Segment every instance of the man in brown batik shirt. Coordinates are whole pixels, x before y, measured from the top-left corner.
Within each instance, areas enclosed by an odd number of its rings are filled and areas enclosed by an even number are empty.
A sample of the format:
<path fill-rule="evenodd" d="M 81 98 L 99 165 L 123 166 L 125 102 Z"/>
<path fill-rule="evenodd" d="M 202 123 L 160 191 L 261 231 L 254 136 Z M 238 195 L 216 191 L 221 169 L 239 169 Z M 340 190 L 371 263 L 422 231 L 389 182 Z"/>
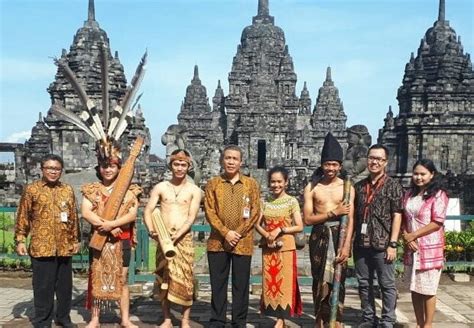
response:
<path fill-rule="evenodd" d="M 207 219 L 211 227 L 211 232 L 207 246 L 210 278 L 212 294 L 210 327 L 224 327 L 226 322 L 227 294 L 227 286 L 231 263 L 232 263 L 232 327 L 245 327 L 248 309 L 251 256 L 253 252 L 253 228 L 259 216 L 260 208 L 260 190 L 256 181 L 252 178 L 244 176 L 240 172 L 242 161 L 242 151 L 238 146 L 230 145 L 224 149 L 221 158 L 221 165 L 224 170 L 222 175 L 212 178 L 206 186 L 205 199 L 205 210 Z"/>
<path fill-rule="evenodd" d="M 55 322 L 64 327 L 76 327 L 71 323 L 70 314 L 72 295 L 72 255 L 78 252 L 80 245 L 78 239 L 79 234 L 76 204 L 72 187 L 59 181 L 63 167 L 63 159 L 56 155 L 51 154 L 44 157 L 41 162 L 42 179 L 27 185 L 21 198 L 18 209 L 15 230 L 16 253 L 21 256 L 30 255 L 33 273 L 33 284 L 35 315 L 33 322 L 34 327 L 50 327 L 53 319 L 54 301 L 54 295 L 56 292 L 57 306 Z M 26 242 L 29 234 L 31 238 L 27 249 Z"/>

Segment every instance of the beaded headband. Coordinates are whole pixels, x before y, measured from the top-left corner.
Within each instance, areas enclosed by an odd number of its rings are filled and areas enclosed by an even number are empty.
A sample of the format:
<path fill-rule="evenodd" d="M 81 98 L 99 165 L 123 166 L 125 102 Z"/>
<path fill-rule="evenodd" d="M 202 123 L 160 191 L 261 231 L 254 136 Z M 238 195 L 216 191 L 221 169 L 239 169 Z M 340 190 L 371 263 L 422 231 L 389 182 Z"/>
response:
<path fill-rule="evenodd" d="M 181 160 L 187 162 L 191 167 L 191 160 L 190 156 L 186 155 L 187 154 L 183 151 L 181 151 L 177 153 L 170 156 L 170 160 L 169 164 L 171 165 L 174 161 L 179 160 Z"/>

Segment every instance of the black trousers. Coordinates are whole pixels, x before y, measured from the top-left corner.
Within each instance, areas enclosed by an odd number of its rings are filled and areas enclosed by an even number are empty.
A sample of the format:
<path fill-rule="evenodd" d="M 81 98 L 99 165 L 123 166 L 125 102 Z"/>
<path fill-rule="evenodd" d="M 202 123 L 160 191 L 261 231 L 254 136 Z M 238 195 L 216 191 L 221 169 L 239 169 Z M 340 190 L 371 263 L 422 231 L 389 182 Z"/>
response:
<path fill-rule="evenodd" d="M 246 323 L 249 303 L 249 283 L 251 260 L 251 256 L 239 255 L 226 252 L 208 252 L 208 256 L 210 279 L 212 296 L 211 299 L 211 312 L 210 327 L 224 327 L 226 322 L 227 298 L 227 290 L 230 267 L 232 262 L 232 327 L 246 327 Z"/>
<path fill-rule="evenodd" d="M 51 327 L 53 317 L 54 305 L 54 296 L 56 293 L 57 303 L 56 317 L 55 320 L 57 323 L 66 324 L 71 322 L 70 315 L 72 296 L 72 257 L 31 257 L 33 276 L 33 287 L 35 316 L 33 322 L 35 328 Z"/>

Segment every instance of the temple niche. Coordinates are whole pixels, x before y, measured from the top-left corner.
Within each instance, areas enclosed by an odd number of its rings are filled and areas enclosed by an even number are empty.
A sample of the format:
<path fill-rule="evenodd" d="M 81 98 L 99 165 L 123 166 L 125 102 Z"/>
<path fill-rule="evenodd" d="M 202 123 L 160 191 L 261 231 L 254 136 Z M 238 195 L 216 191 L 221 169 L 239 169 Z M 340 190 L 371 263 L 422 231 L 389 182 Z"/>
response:
<path fill-rule="evenodd" d="M 462 194 L 465 211 L 471 214 L 474 209 L 474 195 L 468 188 L 474 181 L 474 75 L 470 55 L 464 52 L 460 38 L 446 19 L 445 0 L 440 0 L 438 18 L 421 39 L 417 54 L 412 53 L 406 65 L 402 83 L 398 90 L 399 114 L 395 117 L 390 107 L 387 114 L 383 128 L 379 130 L 378 142 L 386 145 L 390 150 L 389 173 L 397 176 L 406 182 L 416 160 L 426 158 L 433 160 L 437 168 L 450 179 L 449 186 L 458 186 L 450 191 L 453 195 Z"/>
<path fill-rule="evenodd" d="M 306 180 L 320 164 L 320 151 L 326 135 L 330 130 L 343 146 L 347 150 L 346 117 L 339 92 L 332 78 L 331 67 L 327 68 L 326 76 L 318 92 L 318 96 L 313 108 L 306 82 L 298 98 L 296 94 L 297 76 L 283 30 L 274 24 L 274 17 L 270 15 L 269 0 L 259 0 L 257 14 L 253 17 L 252 24 L 244 28 L 228 76 L 229 90 L 226 96 L 219 80 L 210 106 L 206 88 L 200 82 L 198 66 L 195 67 L 191 83 L 187 88 L 178 118 L 178 127 L 172 125 L 169 129 L 180 129 L 185 145 L 201 169 L 200 185 L 204 185 L 211 176 L 219 173 L 219 151 L 227 144 L 237 144 L 244 150 L 245 156 L 243 172 L 251 175 L 261 182 L 262 187 L 266 187 L 266 170 L 275 165 L 284 165 L 290 170 L 292 179 L 290 189 L 297 193 L 301 191 Z M 168 142 L 162 141 L 167 147 L 168 154 Z"/>

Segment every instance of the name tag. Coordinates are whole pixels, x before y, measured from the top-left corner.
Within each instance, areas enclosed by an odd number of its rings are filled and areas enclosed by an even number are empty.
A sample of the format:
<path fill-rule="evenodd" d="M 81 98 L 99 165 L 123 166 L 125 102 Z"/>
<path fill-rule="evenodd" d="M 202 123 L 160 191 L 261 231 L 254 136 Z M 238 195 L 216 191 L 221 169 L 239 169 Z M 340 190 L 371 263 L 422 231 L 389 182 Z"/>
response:
<path fill-rule="evenodd" d="M 367 235 L 367 223 L 362 223 L 361 228 L 361 234 L 365 235 L 366 233 Z"/>
<path fill-rule="evenodd" d="M 250 208 L 248 207 L 244 207 L 243 212 L 243 218 L 245 219 L 249 219 L 250 217 Z"/>
<path fill-rule="evenodd" d="M 60 214 L 60 218 L 61 222 L 66 223 L 68 222 L 68 213 L 66 212 L 61 212 Z"/>

